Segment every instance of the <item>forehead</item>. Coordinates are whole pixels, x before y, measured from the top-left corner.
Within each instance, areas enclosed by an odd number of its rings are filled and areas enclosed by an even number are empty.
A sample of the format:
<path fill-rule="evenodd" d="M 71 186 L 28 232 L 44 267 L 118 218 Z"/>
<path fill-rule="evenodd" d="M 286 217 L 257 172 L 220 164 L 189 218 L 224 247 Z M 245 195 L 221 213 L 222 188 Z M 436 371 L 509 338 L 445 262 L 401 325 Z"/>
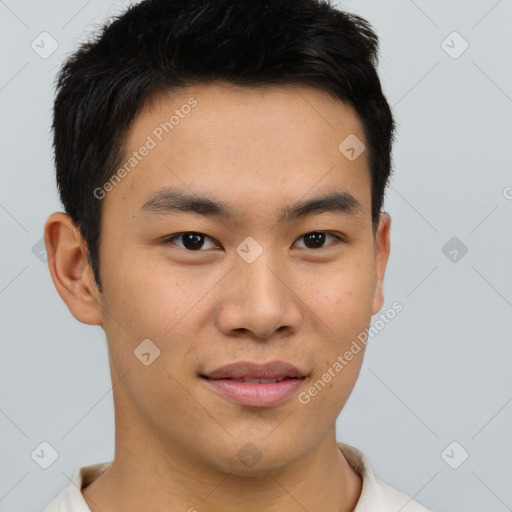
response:
<path fill-rule="evenodd" d="M 291 203 L 310 194 L 335 189 L 351 192 L 366 209 L 370 209 L 371 184 L 366 151 L 352 161 L 340 150 L 340 145 L 354 137 L 362 146 L 366 144 L 362 123 L 352 107 L 317 88 L 303 85 L 240 87 L 223 83 L 192 85 L 184 88 L 154 95 L 133 121 L 125 140 L 122 164 L 127 171 L 122 179 L 106 196 L 103 209 L 122 209 L 133 216 L 138 215 L 150 196 L 164 187 L 179 187 L 183 192 L 221 198 L 243 214 L 245 208 L 253 215 L 275 208 L 283 203 Z"/>
<path fill-rule="evenodd" d="M 364 140 L 364 131 L 360 119 L 352 105 L 319 88 L 302 84 L 268 85 L 244 87 L 222 82 L 214 82 L 207 84 L 196 84 L 166 92 L 157 92 L 150 97 L 135 119 L 127 136 L 127 141 L 130 146 L 145 133 L 155 129 L 154 121 L 166 123 L 174 115 L 172 133 L 181 132 L 190 134 L 199 124 L 202 130 L 200 138 L 222 138 L 225 131 L 236 129 L 238 137 L 233 142 L 243 144 L 245 135 L 253 136 L 258 133 L 262 135 L 274 135 L 265 140 L 267 145 L 274 140 L 278 144 L 282 144 L 289 140 L 292 144 L 299 138 L 309 137 L 314 143 L 318 137 L 325 137 L 328 132 L 339 134 L 343 132 L 355 134 Z M 286 130 L 286 137 L 282 137 L 282 130 Z M 189 109 L 192 102 L 197 105 Z M 187 117 L 187 124 L 182 122 Z M 300 125 L 294 124 L 300 120 Z"/>

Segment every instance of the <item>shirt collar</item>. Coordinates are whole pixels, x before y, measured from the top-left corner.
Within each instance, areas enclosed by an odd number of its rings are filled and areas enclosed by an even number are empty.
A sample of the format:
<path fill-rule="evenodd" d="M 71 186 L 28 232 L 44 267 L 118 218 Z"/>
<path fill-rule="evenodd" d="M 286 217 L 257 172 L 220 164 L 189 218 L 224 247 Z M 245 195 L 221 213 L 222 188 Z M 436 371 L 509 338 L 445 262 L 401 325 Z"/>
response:
<path fill-rule="evenodd" d="M 375 498 L 378 492 L 378 487 L 377 480 L 374 474 L 368 459 L 362 451 L 350 445 L 343 443 L 337 443 L 340 450 L 350 465 L 360 476 L 362 480 L 362 487 L 360 496 L 356 506 L 353 512 L 365 512 L 370 506 L 375 506 L 376 502 Z"/>

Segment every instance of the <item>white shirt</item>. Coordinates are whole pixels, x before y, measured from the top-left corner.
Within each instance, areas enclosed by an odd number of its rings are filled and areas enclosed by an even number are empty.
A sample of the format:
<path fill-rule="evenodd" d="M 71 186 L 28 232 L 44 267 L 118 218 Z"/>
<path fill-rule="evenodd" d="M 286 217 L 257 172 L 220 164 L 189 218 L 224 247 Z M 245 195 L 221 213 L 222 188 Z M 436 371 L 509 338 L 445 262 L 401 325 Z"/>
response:
<path fill-rule="evenodd" d="M 351 466 L 362 477 L 362 490 L 354 512 L 430 512 L 405 494 L 397 490 L 374 476 L 372 469 L 366 456 L 359 449 L 343 443 L 338 443 L 338 446 Z M 69 485 L 61 491 L 57 497 L 45 508 L 44 512 L 91 512 L 81 492 L 82 488 L 90 483 L 109 467 L 110 461 L 96 464 L 79 468 L 75 472 Z"/>

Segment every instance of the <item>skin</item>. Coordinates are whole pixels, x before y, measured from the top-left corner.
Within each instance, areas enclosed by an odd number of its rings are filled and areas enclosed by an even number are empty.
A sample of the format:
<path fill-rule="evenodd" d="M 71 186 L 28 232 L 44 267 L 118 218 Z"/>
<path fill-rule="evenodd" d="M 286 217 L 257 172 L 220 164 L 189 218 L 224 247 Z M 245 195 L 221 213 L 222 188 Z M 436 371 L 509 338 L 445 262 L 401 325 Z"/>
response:
<path fill-rule="evenodd" d="M 354 162 L 347 159 L 337 147 L 351 133 L 366 144 L 362 124 L 352 108 L 321 90 L 305 85 L 241 88 L 221 83 L 193 85 L 172 94 L 159 94 L 137 115 L 126 138 L 126 156 L 142 146 L 154 129 L 192 96 L 198 103 L 103 200 L 100 255 L 103 294 L 98 291 L 85 257 L 86 246 L 71 219 L 61 211 L 52 214 L 44 225 L 50 272 L 56 289 L 77 321 L 102 326 L 107 336 L 115 412 L 115 457 L 110 468 L 81 492 L 93 512 L 192 510 L 214 512 L 281 510 L 292 511 L 353 511 L 361 492 L 361 479 L 336 447 L 335 423 L 355 384 L 363 361 L 364 348 L 305 406 L 294 396 L 274 407 L 242 407 L 213 392 L 198 375 L 236 361 L 266 362 L 276 360 L 288 361 L 309 374 L 299 391 L 307 390 L 346 351 L 383 305 L 382 283 L 389 254 L 390 215 L 383 213 L 375 233 L 371 223 L 371 184 L 366 150 Z M 205 217 L 191 213 L 148 215 L 140 210 L 144 202 L 163 185 L 228 203 L 239 212 L 232 220 Z M 281 207 L 331 191 L 350 192 L 363 207 L 356 214 L 320 213 L 281 224 L 276 221 Z M 143 339 L 150 339 L 162 353 L 147 367 L 132 353 Z M 264 249 L 260 256 L 249 265 L 235 249 L 249 235 Z M 167 236 L 190 231 L 207 235 L 199 252 L 186 249 L 182 238 L 165 242 Z M 314 231 L 326 231 L 344 236 L 344 242 L 327 235 L 323 247 L 309 248 L 303 236 Z M 262 456 L 250 468 L 236 454 L 250 441 Z"/>

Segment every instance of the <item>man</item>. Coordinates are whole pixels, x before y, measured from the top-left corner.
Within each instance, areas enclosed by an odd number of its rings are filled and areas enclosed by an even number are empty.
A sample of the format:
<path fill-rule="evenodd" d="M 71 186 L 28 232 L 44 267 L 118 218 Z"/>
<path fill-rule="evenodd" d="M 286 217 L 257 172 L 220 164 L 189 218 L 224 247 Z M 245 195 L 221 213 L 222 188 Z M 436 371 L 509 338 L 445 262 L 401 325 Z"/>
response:
<path fill-rule="evenodd" d="M 316 0 L 147 0 L 132 7 L 68 59 L 59 76 L 54 111 L 54 144 L 58 186 L 65 211 L 52 214 L 44 225 L 49 267 L 56 289 L 77 321 L 103 327 L 107 338 L 115 408 L 116 440 L 114 460 L 77 469 L 72 481 L 47 508 L 46 512 L 69 511 L 116 512 L 185 510 L 202 512 L 259 511 L 426 511 L 418 503 L 376 478 L 362 451 L 336 440 L 335 423 L 357 380 L 365 351 L 362 334 L 383 305 L 383 280 L 389 253 L 390 216 L 381 210 L 390 168 L 394 123 L 376 72 L 378 40 L 367 21 Z"/>

